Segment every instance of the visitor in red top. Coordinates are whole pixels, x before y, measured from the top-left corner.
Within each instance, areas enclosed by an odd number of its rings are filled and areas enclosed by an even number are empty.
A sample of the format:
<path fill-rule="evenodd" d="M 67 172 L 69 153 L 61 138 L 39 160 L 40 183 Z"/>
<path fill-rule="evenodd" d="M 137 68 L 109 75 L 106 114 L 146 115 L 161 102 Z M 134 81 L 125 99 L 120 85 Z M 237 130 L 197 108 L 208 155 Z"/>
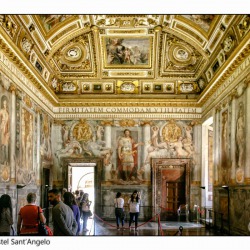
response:
<path fill-rule="evenodd" d="M 46 222 L 46 218 L 44 217 L 43 212 L 41 208 L 35 204 L 36 200 L 36 194 L 34 193 L 29 193 L 27 196 L 27 200 L 28 204 L 21 208 L 18 215 L 17 232 L 18 235 L 25 236 L 37 236 L 38 234 L 38 224 L 39 220 L 44 223 Z"/>

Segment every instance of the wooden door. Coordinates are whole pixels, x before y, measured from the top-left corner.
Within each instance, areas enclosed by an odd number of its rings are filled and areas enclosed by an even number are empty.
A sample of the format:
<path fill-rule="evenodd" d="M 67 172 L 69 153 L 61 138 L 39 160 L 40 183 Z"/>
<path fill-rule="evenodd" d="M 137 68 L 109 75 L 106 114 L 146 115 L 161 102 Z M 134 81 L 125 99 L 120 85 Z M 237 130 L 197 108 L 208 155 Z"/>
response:
<path fill-rule="evenodd" d="M 160 213 L 160 219 L 164 221 L 165 220 L 177 220 L 177 210 L 181 204 L 185 204 L 189 205 L 190 199 L 190 159 L 156 158 L 158 159 L 152 159 L 152 171 L 153 193 L 152 200 L 153 208 L 152 215 Z"/>
<path fill-rule="evenodd" d="M 166 220 L 176 220 L 177 218 L 177 209 L 179 208 L 180 204 L 185 204 L 185 182 L 166 182 Z"/>

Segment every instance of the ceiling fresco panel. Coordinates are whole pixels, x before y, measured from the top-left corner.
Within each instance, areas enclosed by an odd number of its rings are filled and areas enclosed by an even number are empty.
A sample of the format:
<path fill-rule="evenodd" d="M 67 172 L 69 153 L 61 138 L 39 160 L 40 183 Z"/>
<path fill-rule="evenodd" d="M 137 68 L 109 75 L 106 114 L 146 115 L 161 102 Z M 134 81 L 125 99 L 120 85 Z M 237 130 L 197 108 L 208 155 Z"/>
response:
<path fill-rule="evenodd" d="M 131 68 L 150 68 L 152 64 L 151 62 L 152 54 L 152 37 L 134 37 L 123 35 L 125 36 L 113 37 L 109 36 L 107 37 L 103 37 L 104 67 L 107 68 L 124 68 L 122 67 Z"/>

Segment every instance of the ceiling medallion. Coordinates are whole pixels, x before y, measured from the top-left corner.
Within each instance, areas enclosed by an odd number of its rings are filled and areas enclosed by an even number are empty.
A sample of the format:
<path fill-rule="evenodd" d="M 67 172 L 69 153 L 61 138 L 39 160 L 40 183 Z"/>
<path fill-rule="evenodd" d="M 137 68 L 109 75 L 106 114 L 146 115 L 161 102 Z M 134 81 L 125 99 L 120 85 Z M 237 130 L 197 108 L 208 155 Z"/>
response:
<path fill-rule="evenodd" d="M 69 61 L 76 61 L 80 59 L 82 55 L 82 51 L 78 46 L 74 46 L 72 47 L 66 51 L 65 56 L 64 54 L 65 58 L 66 59 Z"/>
<path fill-rule="evenodd" d="M 190 56 L 188 52 L 186 52 L 188 51 L 182 48 L 178 48 L 178 46 L 175 50 L 174 56 L 176 60 L 182 61 L 186 61 Z"/>
<path fill-rule="evenodd" d="M 86 47 L 82 46 L 82 44 L 71 44 L 71 45 L 66 47 L 66 48 L 62 50 L 62 54 L 60 58 L 60 61 L 67 64 L 72 65 L 78 64 L 87 59 L 88 55 Z"/>
<path fill-rule="evenodd" d="M 192 55 L 194 54 L 192 50 L 187 48 L 187 47 L 179 43 L 176 44 L 172 44 L 169 49 L 169 56 L 174 63 L 175 64 L 179 66 L 195 65 L 196 61 L 196 57 Z"/>

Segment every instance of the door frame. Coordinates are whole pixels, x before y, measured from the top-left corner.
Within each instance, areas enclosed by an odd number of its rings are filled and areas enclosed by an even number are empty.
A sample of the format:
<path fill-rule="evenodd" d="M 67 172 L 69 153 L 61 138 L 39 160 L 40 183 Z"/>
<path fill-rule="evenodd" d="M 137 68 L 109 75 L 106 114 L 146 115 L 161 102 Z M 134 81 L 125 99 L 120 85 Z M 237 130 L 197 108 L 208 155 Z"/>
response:
<path fill-rule="evenodd" d="M 68 158 L 63 158 L 62 161 L 63 185 L 66 189 L 68 187 L 69 183 L 68 173 L 71 169 L 70 163 L 75 163 L 84 164 L 91 163 L 95 163 L 94 170 L 94 181 L 95 193 L 94 191 L 95 199 L 95 212 L 99 215 L 101 211 L 101 201 L 100 197 L 101 191 L 101 176 L 102 172 L 103 160 L 102 158 L 86 157 L 79 158 L 67 157 Z"/>
<path fill-rule="evenodd" d="M 162 203 L 162 195 L 161 197 L 162 189 L 162 185 L 164 180 L 163 179 L 162 170 L 163 170 L 170 167 L 168 166 L 174 166 L 176 165 L 181 166 L 179 165 L 184 166 L 185 170 L 185 194 L 186 204 L 190 205 L 190 166 L 191 162 L 190 159 L 184 158 L 154 158 L 151 160 L 152 172 L 152 202 L 153 208 L 152 213 L 152 217 L 158 214 L 160 215 L 164 213 L 162 212 L 161 212 L 163 204 Z"/>

